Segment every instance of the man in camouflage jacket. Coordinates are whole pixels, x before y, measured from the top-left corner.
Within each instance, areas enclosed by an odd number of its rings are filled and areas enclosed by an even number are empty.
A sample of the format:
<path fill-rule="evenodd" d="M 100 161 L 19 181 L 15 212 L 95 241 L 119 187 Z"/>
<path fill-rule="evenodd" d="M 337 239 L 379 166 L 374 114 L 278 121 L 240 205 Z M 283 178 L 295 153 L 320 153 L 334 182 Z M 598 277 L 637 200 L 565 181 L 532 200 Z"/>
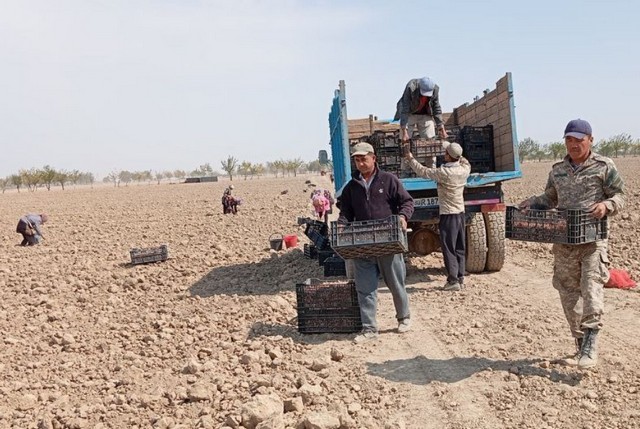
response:
<path fill-rule="evenodd" d="M 524 200 L 520 205 L 522 209 L 538 207 L 566 209 L 587 209 L 597 219 L 617 214 L 624 206 L 625 199 L 624 184 L 613 161 L 590 150 L 593 142 L 591 125 L 586 121 L 578 119 L 569 122 L 565 130 L 564 139 L 568 154 L 562 161 L 554 164 L 550 173 L 544 194 Z M 603 325 L 601 320 L 604 310 L 604 285 L 609 279 L 607 247 L 607 239 L 602 239 L 595 242 L 571 245 L 565 244 L 553 244 L 554 263 L 553 286 L 558 290 L 565 315 L 578 349 L 575 359 L 569 359 L 567 363 L 576 364 L 582 368 L 594 367 L 597 363 L 596 336 Z"/>

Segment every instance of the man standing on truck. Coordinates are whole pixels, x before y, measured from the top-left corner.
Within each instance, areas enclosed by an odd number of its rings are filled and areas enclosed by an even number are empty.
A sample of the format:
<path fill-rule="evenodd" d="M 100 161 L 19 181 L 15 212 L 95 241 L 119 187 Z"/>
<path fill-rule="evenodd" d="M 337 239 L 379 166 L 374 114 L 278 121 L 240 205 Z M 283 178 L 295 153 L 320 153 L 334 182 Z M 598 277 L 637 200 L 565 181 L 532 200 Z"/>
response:
<path fill-rule="evenodd" d="M 353 177 L 344 187 L 340 199 L 338 224 L 347 222 L 382 219 L 398 214 L 404 231 L 407 227 L 407 223 L 414 211 L 413 199 L 405 189 L 397 177 L 378 168 L 373 146 L 368 143 L 357 143 L 352 150 L 352 156 L 358 171 L 354 172 Z M 392 294 L 398 325 L 398 333 L 404 333 L 410 330 L 410 317 L 409 302 L 405 284 L 406 268 L 403 255 L 399 253 L 364 259 L 353 259 L 356 289 L 358 294 L 363 330 L 354 340 L 357 344 L 377 338 L 378 332 L 376 320 L 378 277 L 381 275 Z"/>
<path fill-rule="evenodd" d="M 520 202 L 520 209 L 539 207 L 569 209 L 587 209 L 595 219 L 601 219 L 605 216 L 617 214 L 624 206 L 625 199 L 624 184 L 613 161 L 590 150 L 593 140 L 591 126 L 586 120 L 574 119 L 567 124 L 564 134 L 565 145 L 568 153 L 562 161 L 553 165 L 543 194 Z M 558 290 L 562 306 L 572 334 L 576 343 L 577 352 L 574 358 L 568 359 L 567 363 L 583 368 L 590 368 L 597 364 L 596 338 L 603 325 L 601 320 L 604 310 L 604 285 L 609 279 L 607 247 L 608 243 L 605 238 L 591 243 L 569 245 L 565 244 L 553 244 L 552 250 L 554 261 L 553 287 Z"/>
<path fill-rule="evenodd" d="M 445 152 L 444 159 L 445 163 L 439 167 L 428 168 L 422 165 L 414 158 L 409 149 L 409 145 L 405 142 L 403 146 L 403 152 L 408 160 L 411 168 L 419 176 L 436 181 L 439 207 L 439 231 L 444 262 L 447 273 L 447 281 L 441 290 L 450 291 L 460 291 L 464 284 L 464 279 L 466 256 L 465 215 L 465 208 L 463 194 L 471 168 L 469 161 L 462 156 L 463 148 L 457 143 L 443 142 Z"/>
<path fill-rule="evenodd" d="M 407 141 L 411 138 L 414 128 L 417 127 L 420 138 L 433 138 L 437 135 L 443 139 L 447 138 L 447 134 L 442 117 L 442 111 L 439 99 L 439 88 L 430 77 L 424 77 L 417 79 L 413 79 L 408 82 L 401 98 L 397 103 L 397 109 L 393 120 L 400 120 L 400 140 Z M 435 162 L 434 158 L 428 167 L 432 167 Z"/>

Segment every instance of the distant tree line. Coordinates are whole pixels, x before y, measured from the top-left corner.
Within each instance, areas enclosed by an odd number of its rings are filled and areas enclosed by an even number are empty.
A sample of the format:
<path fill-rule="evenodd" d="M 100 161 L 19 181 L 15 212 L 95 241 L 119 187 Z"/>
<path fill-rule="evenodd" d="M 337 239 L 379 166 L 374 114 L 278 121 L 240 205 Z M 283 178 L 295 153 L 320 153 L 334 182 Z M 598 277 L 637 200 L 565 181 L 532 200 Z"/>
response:
<path fill-rule="evenodd" d="M 64 190 L 66 185 L 71 184 L 75 185 L 82 184 L 80 185 L 92 184 L 96 181 L 93 174 L 89 172 L 81 172 L 78 170 L 69 171 L 63 170 L 57 170 L 46 164 L 43 168 L 22 169 L 16 174 L 10 175 L 4 178 L 0 178 L 0 189 L 3 194 L 7 188 L 16 188 L 19 193 L 21 189 L 26 189 L 34 193 L 38 188 L 45 188 L 49 191 L 52 186 L 60 186 Z"/>
<path fill-rule="evenodd" d="M 531 138 L 525 138 L 518 143 L 518 152 L 520 161 L 531 160 L 539 161 L 546 160 L 555 160 L 563 158 L 566 154 L 566 148 L 564 142 L 560 141 L 542 144 Z M 593 145 L 593 151 L 604 156 L 611 157 L 640 156 L 640 139 L 635 139 L 629 134 L 622 133 L 607 139 L 602 139 Z"/>
<path fill-rule="evenodd" d="M 94 184 L 95 178 L 93 174 L 88 172 L 57 170 L 46 164 L 43 168 L 24 169 L 15 174 L 0 179 L 0 190 L 4 193 L 6 189 L 16 188 L 19 193 L 21 189 L 27 189 L 32 192 L 42 187 L 50 190 L 52 186 L 60 186 L 64 190 L 67 184 L 79 185 Z M 319 172 L 323 168 L 317 160 L 306 162 L 299 158 L 287 160 L 282 159 L 264 164 L 245 161 L 240 162 L 237 158 L 230 156 L 221 162 L 221 169 L 232 181 L 234 175 L 242 176 L 245 180 L 271 173 L 277 177 L 281 175 L 295 176 L 299 173 L 312 172 Z M 190 172 L 178 169 L 173 171 L 167 170 L 161 171 L 145 170 L 141 171 L 113 170 L 102 179 L 102 183 L 111 183 L 116 187 L 122 185 L 127 186 L 131 183 L 141 184 L 146 183 L 150 184 L 155 183 L 160 184 L 163 179 L 182 181 L 187 177 L 219 176 L 221 173 L 213 169 L 210 163 L 205 163 Z"/>

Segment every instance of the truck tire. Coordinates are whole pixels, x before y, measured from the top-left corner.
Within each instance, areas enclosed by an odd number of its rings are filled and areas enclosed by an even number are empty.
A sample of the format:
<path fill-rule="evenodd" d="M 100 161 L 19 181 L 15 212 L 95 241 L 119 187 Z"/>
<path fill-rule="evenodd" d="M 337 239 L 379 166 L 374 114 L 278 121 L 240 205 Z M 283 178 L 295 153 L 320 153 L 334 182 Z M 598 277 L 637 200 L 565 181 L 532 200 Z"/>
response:
<path fill-rule="evenodd" d="M 470 273 L 480 273 L 484 271 L 487 259 L 487 236 L 484 219 L 481 213 L 472 213 L 469 224 L 467 225 L 466 234 L 466 243 L 467 247 L 466 252 L 466 271 Z"/>
<path fill-rule="evenodd" d="M 493 212 L 483 213 L 483 215 L 486 227 L 487 239 L 487 245 L 488 249 L 487 254 L 487 258 L 485 267 L 486 271 L 500 271 L 504 265 L 506 249 L 505 228 L 505 211 Z"/>

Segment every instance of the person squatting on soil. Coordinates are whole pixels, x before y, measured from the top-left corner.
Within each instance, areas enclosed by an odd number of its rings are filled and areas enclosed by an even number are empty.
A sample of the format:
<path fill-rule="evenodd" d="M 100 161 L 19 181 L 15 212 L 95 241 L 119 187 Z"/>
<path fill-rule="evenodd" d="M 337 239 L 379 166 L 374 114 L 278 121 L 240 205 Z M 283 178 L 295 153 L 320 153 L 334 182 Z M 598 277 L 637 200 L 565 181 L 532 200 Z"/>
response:
<path fill-rule="evenodd" d="M 313 191 L 311 198 L 315 216 L 326 223 L 328 223 L 328 215 L 332 213 L 333 203 L 334 205 L 334 200 L 329 190 L 318 189 Z"/>
<path fill-rule="evenodd" d="M 44 238 L 42 233 L 41 226 L 48 221 L 48 215 L 44 213 L 40 214 L 30 214 L 25 215 L 19 219 L 16 230 L 16 232 L 22 234 L 23 239 L 20 245 L 23 246 L 32 246 L 37 244 Z"/>
<path fill-rule="evenodd" d="M 341 194 L 339 209 L 338 229 L 341 223 L 368 220 L 383 219 L 393 215 L 400 215 L 401 227 L 406 230 L 407 220 L 411 218 L 414 210 L 413 199 L 405 189 L 397 177 L 378 168 L 373 147 L 367 143 L 357 143 L 351 151 L 358 171 L 354 172 L 352 179 L 346 184 Z M 406 276 L 406 267 L 402 253 L 371 258 L 353 259 L 354 275 L 362 322 L 363 330 L 354 340 L 357 344 L 375 338 L 379 335 L 376 320 L 378 278 L 381 274 L 392 295 L 398 324 L 398 333 L 407 332 L 410 328 L 410 315 L 409 302 L 405 284 Z"/>
<path fill-rule="evenodd" d="M 597 219 L 616 214 L 623 208 L 625 201 L 624 184 L 613 161 L 590 150 L 593 141 L 591 125 L 586 121 L 577 119 L 569 122 L 565 128 L 564 141 L 568 153 L 562 161 L 554 164 L 548 178 L 544 193 L 521 202 L 519 208 L 524 209 L 537 207 L 567 209 L 586 209 Z M 568 359 L 567 363 L 577 365 L 582 368 L 594 367 L 597 363 L 596 338 L 603 325 L 601 320 L 604 310 L 604 285 L 609 279 L 607 247 L 608 243 L 606 238 L 595 242 L 571 245 L 563 244 L 553 244 L 552 250 L 554 261 L 553 287 L 558 290 L 564 312 L 577 347 L 577 352 L 574 358 Z"/>
<path fill-rule="evenodd" d="M 237 214 L 237 209 L 238 203 L 236 198 L 231 194 L 235 187 L 231 183 L 225 190 L 222 197 L 223 214 L 228 214 L 230 213 Z"/>
<path fill-rule="evenodd" d="M 439 230 L 443 257 L 447 275 L 447 281 L 442 289 L 446 291 L 458 291 L 463 287 L 464 281 L 466 244 L 465 227 L 465 208 L 463 194 L 471 168 L 469 161 L 462 156 L 463 148 L 457 143 L 443 142 L 445 152 L 444 159 L 445 163 L 439 167 L 428 168 L 420 164 L 413 156 L 410 151 L 408 142 L 403 142 L 403 152 L 408 160 L 411 168 L 419 176 L 437 181 L 437 190 L 439 206 Z"/>
<path fill-rule="evenodd" d="M 422 77 L 422 78 L 410 80 L 406 85 L 402 96 L 397 103 L 394 120 L 400 121 L 400 137 L 402 141 L 406 141 L 411 138 L 415 127 L 417 127 L 420 138 L 433 138 L 437 135 L 444 139 L 447 135 L 442 117 L 442 109 L 439 100 L 439 86 L 434 83 L 429 77 Z M 427 167 L 431 167 L 435 166 L 435 157 L 429 159 Z"/>

